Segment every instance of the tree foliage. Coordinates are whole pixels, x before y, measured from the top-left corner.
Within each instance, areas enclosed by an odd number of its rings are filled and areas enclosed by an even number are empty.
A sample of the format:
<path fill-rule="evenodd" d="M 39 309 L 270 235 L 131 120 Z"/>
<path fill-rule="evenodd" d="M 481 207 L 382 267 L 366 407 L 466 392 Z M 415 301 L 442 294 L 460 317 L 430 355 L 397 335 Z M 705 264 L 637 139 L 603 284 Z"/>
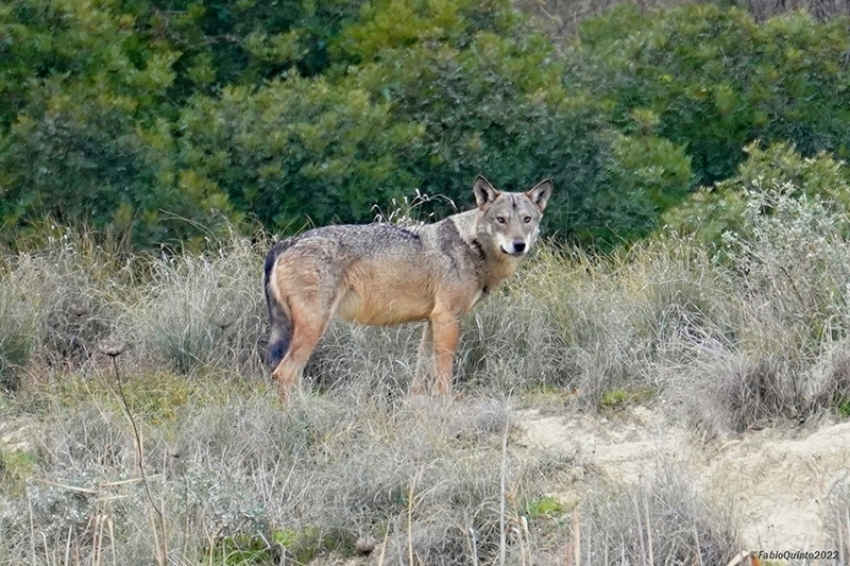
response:
<path fill-rule="evenodd" d="M 613 106 L 612 120 L 626 131 L 630 130 L 629 116 L 637 110 L 657 115 L 659 135 L 688 149 L 697 183 L 709 184 L 734 175 L 736 166 L 745 159 L 744 147 L 755 140 L 792 142 L 804 156 L 829 151 L 846 158 L 850 141 L 850 60 L 845 56 L 850 48 L 849 20 L 843 17 L 820 23 L 804 12 L 793 12 L 759 24 L 743 10 L 723 8 L 710 4 L 686 4 L 675 9 L 641 11 L 633 4 L 623 4 L 602 17 L 585 23 L 580 30 L 581 41 L 571 52 L 570 79 L 576 88 L 591 88 Z"/>
<path fill-rule="evenodd" d="M 661 215 L 684 200 L 695 185 L 728 178 L 743 159 L 743 147 L 754 140 L 789 141 L 804 155 L 848 152 L 847 21 L 817 22 L 800 13 L 757 23 L 741 11 L 702 4 L 652 12 L 626 5 L 581 25 L 578 41 L 560 50 L 516 12 L 508 0 L 407 0 L 262 2 L 258 0 L 11 0 L 0 8 L 0 237 L 7 240 L 46 216 L 130 236 L 138 246 L 197 239 L 225 224 L 255 219 L 273 231 L 292 232 L 309 223 L 370 221 L 373 207 L 419 192 L 449 198 L 431 201 L 428 211 L 442 215 L 471 203 L 470 184 L 482 172 L 498 186 L 518 191 L 547 176 L 554 179 L 557 192 L 547 215 L 551 233 L 580 242 L 607 245 L 631 241 L 653 231 Z"/>

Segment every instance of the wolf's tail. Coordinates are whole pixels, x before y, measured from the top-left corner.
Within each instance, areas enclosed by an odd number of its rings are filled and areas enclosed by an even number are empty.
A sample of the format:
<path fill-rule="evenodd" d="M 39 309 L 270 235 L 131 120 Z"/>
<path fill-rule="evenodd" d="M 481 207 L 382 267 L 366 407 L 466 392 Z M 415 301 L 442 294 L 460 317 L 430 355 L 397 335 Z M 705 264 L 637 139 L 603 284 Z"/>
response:
<path fill-rule="evenodd" d="M 287 305 L 280 302 L 272 292 L 270 287 L 273 283 L 272 275 L 277 258 L 289 247 L 290 242 L 286 241 L 274 245 L 266 257 L 264 268 L 264 288 L 266 301 L 270 319 L 271 330 L 268 345 L 268 362 L 274 369 L 286 354 L 289 348 L 292 335 L 292 322 L 290 313 Z"/>

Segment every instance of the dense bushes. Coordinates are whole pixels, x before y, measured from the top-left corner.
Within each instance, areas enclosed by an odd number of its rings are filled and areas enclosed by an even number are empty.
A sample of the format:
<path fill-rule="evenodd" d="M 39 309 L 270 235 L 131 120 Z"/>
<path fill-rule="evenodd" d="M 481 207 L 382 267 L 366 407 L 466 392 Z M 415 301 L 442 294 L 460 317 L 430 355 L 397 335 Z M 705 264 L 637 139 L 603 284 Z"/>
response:
<path fill-rule="evenodd" d="M 480 171 L 500 185 L 520 190 L 547 175 L 555 178 L 564 207 L 553 207 L 550 222 L 563 235 L 644 234 L 671 194 L 682 195 L 690 175 L 685 155 L 652 136 L 614 134 L 607 125 L 606 110 L 581 91 L 569 92 L 561 85 L 564 63 L 544 37 L 534 31 L 504 2 L 423 2 L 411 1 L 316 7 L 304 2 L 285 16 L 257 3 L 246 2 L 231 10 L 215 3 L 183 9 L 168 4 L 114 2 L 86 6 L 13 2 L 0 16 L 6 42 L 2 43 L 4 113 L 0 118 L 0 210 L 7 240 L 45 214 L 67 223 L 85 222 L 121 235 L 129 233 L 138 245 L 186 240 L 215 231 L 218 218 L 239 221 L 248 214 L 274 230 L 295 231 L 307 222 L 362 221 L 372 218 L 371 205 L 387 206 L 393 198 L 420 192 L 443 195 L 463 206 L 469 201 L 469 182 Z M 630 204 L 617 197 L 623 183 L 643 197 Z M 672 159 L 672 175 L 646 172 L 657 163 L 665 172 Z M 636 159 L 646 167 L 634 173 Z"/>
<path fill-rule="evenodd" d="M 761 215 L 771 216 L 776 208 L 774 202 L 776 195 L 794 200 L 814 201 L 831 213 L 846 213 L 850 208 L 850 168 L 826 152 L 806 159 L 787 143 L 778 143 L 765 148 L 756 143 L 746 147 L 747 160 L 740 164 L 735 175 L 711 187 L 700 189 L 680 205 L 670 209 L 663 218 L 665 228 L 681 235 L 693 235 L 700 244 L 709 244 L 714 251 L 721 250 L 729 241 L 741 237 L 751 237 Z M 747 210 L 756 202 L 762 202 L 764 193 L 774 195 L 755 210 Z M 841 231 L 845 235 L 849 234 L 846 226 Z"/>
<path fill-rule="evenodd" d="M 743 146 L 756 139 L 792 142 L 805 156 L 829 150 L 845 158 L 850 137 L 848 85 L 850 81 L 850 63 L 845 56 L 850 44 L 846 17 L 820 23 L 800 11 L 758 23 L 744 11 L 707 4 L 684 5 L 675 9 L 642 11 L 629 2 L 580 27 L 581 42 L 569 53 L 568 85 L 592 89 L 613 107 L 612 119 L 618 127 L 631 130 L 635 110 L 656 115 L 659 135 L 688 148 L 697 182 L 707 184 L 730 176 L 744 157 Z"/>
<path fill-rule="evenodd" d="M 12 1 L 0 11 L 0 215 L 5 241 L 47 214 L 66 224 L 85 223 L 120 234 L 130 234 L 137 245 L 196 240 L 233 222 L 257 219 L 267 228 L 291 233 L 309 223 L 370 220 L 374 204 L 385 207 L 395 198 L 421 193 L 442 195 L 466 207 L 471 179 L 481 171 L 503 188 L 521 189 L 548 175 L 558 187 L 548 218 L 551 232 L 579 242 L 628 243 L 651 232 L 664 211 L 681 202 L 695 184 L 708 184 L 730 177 L 744 157 L 743 148 L 755 139 L 791 142 L 804 157 L 823 151 L 845 156 L 850 128 L 846 19 L 818 23 L 799 13 L 757 23 L 744 12 L 710 5 L 687 5 L 664 11 L 642 11 L 631 3 L 581 25 L 577 41 L 558 50 L 505 1 L 384 0 L 362 3 L 296 3 L 282 10 L 260 2 L 186 4 L 162 1 L 65 3 Z M 448 213 L 447 199 L 436 199 L 427 212 Z"/>

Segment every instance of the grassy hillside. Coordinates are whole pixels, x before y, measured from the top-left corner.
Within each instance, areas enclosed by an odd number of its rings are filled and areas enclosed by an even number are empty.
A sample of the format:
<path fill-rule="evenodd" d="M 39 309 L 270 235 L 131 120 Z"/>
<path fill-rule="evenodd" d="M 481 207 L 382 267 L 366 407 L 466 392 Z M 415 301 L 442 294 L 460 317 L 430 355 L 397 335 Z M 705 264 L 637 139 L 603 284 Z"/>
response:
<path fill-rule="evenodd" d="M 617 254 L 595 256 L 544 244 L 502 291 L 487 299 L 465 322 L 458 358 L 456 401 L 409 398 L 419 328 L 414 325 L 387 329 L 334 324 L 307 369 L 309 388 L 289 407 L 280 406 L 262 363 L 266 324 L 260 282 L 262 258 L 271 241 L 264 236 L 209 242 L 207 251 L 129 257 L 95 244 L 93 236 L 51 232 L 29 252 L 4 256 L 0 286 L 0 370 L 4 391 L 0 399 L 0 562 L 42 564 L 122 564 L 159 563 L 196 564 L 280 564 L 370 553 L 374 564 L 497 564 L 503 550 L 510 564 L 562 564 L 569 544 L 597 560 L 625 554 L 631 564 L 647 564 L 645 542 L 655 540 L 655 563 L 726 563 L 739 548 L 734 518 L 691 487 L 686 472 L 671 468 L 666 479 L 619 486 L 584 475 L 585 496 L 568 502 L 556 496 L 582 466 L 525 446 L 517 441 L 519 411 L 531 406 L 556 414 L 615 413 L 623 407 L 643 403 L 711 439 L 770 425 L 784 427 L 847 415 L 850 405 L 846 272 L 850 263 L 845 214 L 817 199 L 800 198 L 786 185 L 745 194 L 745 232 L 728 231 L 717 248 L 678 236 L 661 237 Z M 608 539 L 587 533 L 620 533 Z"/>

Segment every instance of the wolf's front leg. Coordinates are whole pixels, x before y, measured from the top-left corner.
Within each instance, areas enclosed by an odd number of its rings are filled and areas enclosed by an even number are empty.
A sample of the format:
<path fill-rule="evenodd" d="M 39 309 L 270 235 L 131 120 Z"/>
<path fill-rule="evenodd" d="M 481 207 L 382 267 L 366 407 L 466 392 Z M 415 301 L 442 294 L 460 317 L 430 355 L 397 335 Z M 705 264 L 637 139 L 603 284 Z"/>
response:
<path fill-rule="evenodd" d="M 451 391 L 451 386 L 453 367 L 453 361 L 459 338 L 460 330 L 460 321 L 458 316 L 453 313 L 440 313 L 431 319 L 433 342 L 433 354 L 435 374 L 435 380 L 432 386 L 432 392 L 437 395 L 448 395 Z"/>
<path fill-rule="evenodd" d="M 430 384 L 434 379 L 435 372 L 433 350 L 433 339 L 432 326 L 430 320 L 425 322 L 422 338 L 418 350 L 414 378 L 411 388 L 411 392 L 415 395 L 423 395 L 429 392 Z"/>

